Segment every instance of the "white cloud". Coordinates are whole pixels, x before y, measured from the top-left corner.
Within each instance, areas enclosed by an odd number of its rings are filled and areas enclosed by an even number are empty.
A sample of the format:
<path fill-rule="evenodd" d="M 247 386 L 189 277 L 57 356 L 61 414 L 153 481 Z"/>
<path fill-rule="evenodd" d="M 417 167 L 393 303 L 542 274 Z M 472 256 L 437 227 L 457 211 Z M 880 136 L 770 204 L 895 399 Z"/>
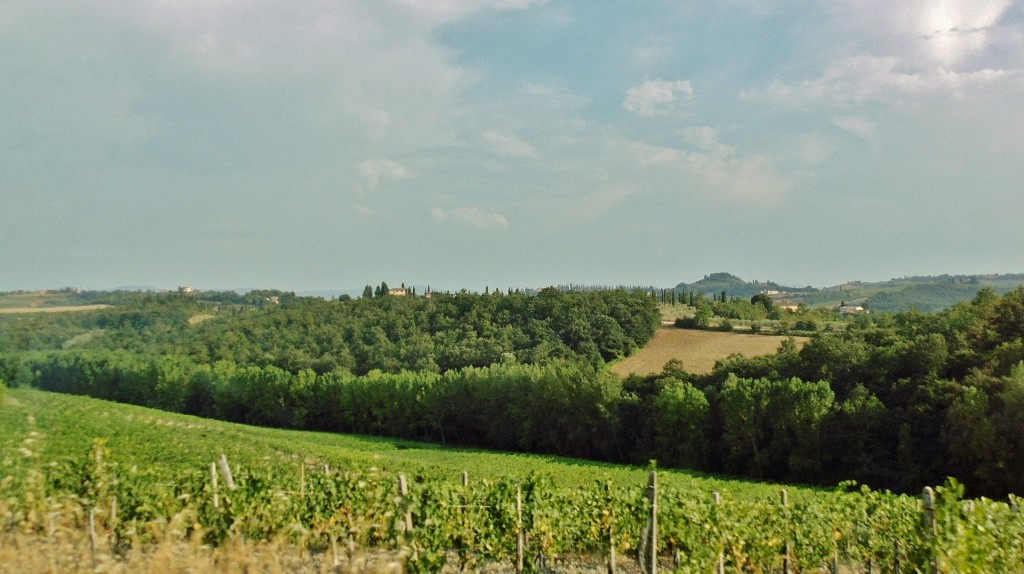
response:
<path fill-rule="evenodd" d="M 513 158 L 534 158 L 538 155 L 535 147 L 514 135 L 505 134 L 497 131 L 487 131 L 482 134 L 483 139 L 494 152 L 501 156 Z"/>
<path fill-rule="evenodd" d="M 519 91 L 519 94 L 540 103 L 544 108 L 553 109 L 559 111 L 569 111 L 577 109 L 589 103 L 590 99 L 575 93 L 557 82 L 553 81 L 546 83 L 528 83 L 523 85 Z"/>
<path fill-rule="evenodd" d="M 742 95 L 749 99 L 760 99 L 785 106 L 816 104 L 856 105 L 868 102 L 891 103 L 925 97 L 961 99 L 996 92 L 1013 94 L 1021 92 L 1024 75 L 1024 44 L 1019 26 L 1003 20 L 1015 0 L 908 0 L 895 3 L 888 0 L 839 0 L 829 5 L 834 22 L 824 28 L 822 67 L 820 74 L 800 80 L 778 79 L 765 88 L 745 91 Z"/>
<path fill-rule="evenodd" d="M 659 146 L 635 142 L 630 145 L 638 163 L 650 167 L 685 173 L 687 177 L 680 179 L 690 192 L 709 198 L 762 205 L 776 203 L 795 188 L 797 181 L 795 177 L 782 172 L 776 159 L 762 154 L 740 154 L 736 149 L 721 142 L 715 129 L 704 126 L 687 128 L 684 132 L 684 141 L 690 145 L 690 149 Z"/>
<path fill-rule="evenodd" d="M 375 186 L 384 181 L 396 181 L 406 179 L 411 176 L 410 172 L 403 166 L 387 158 L 371 158 L 363 162 L 360 166 L 360 175 L 370 185 Z"/>
<path fill-rule="evenodd" d="M 508 219 L 502 214 L 487 211 L 474 207 L 460 207 L 449 210 L 439 207 L 433 207 L 430 211 L 432 219 L 439 222 L 451 222 L 459 226 L 468 227 L 478 230 L 484 230 L 496 228 L 506 228 L 510 225 Z"/>
<path fill-rule="evenodd" d="M 744 91 L 742 96 L 749 99 L 760 99 L 783 105 L 801 105 L 814 102 L 859 103 L 870 101 L 890 101 L 912 97 L 936 95 L 959 99 L 1004 83 L 1011 90 L 1020 90 L 1021 70 L 983 69 L 967 72 L 960 72 L 937 68 L 914 72 L 902 70 L 897 57 L 876 57 L 863 55 L 843 59 L 833 64 L 818 78 L 795 83 L 788 83 L 777 80 L 765 89 Z"/>
<path fill-rule="evenodd" d="M 877 128 L 876 123 L 865 117 L 861 116 L 836 116 L 832 118 L 831 123 L 838 127 L 862 138 L 862 139 L 869 140 L 874 138 L 877 132 Z"/>
<path fill-rule="evenodd" d="M 671 62 L 677 53 L 676 36 L 671 34 L 642 37 L 631 49 L 631 59 L 634 66 L 643 69 L 664 65 Z"/>
<path fill-rule="evenodd" d="M 567 189 L 561 195 L 545 195 L 531 198 L 520 203 L 521 207 L 531 214 L 534 221 L 554 221 L 561 225 L 580 223 L 591 223 L 601 220 L 613 213 L 624 201 L 638 192 L 631 183 L 605 181 L 607 174 L 596 173 L 593 179 L 596 185 L 587 182 L 583 188 Z"/>
<path fill-rule="evenodd" d="M 844 0 L 833 4 L 837 20 L 855 29 L 865 49 L 879 55 L 896 56 L 905 64 L 923 68 L 954 68 L 965 64 L 973 57 L 985 51 L 999 36 L 998 27 L 1001 18 L 1014 0 L 906 0 L 896 3 L 885 0 Z"/>
<path fill-rule="evenodd" d="M 502 10 L 523 10 L 547 4 L 548 0 L 398 0 L 399 4 L 413 9 L 425 17 L 441 22 L 449 22 L 456 21 L 485 9 Z"/>
<path fill-rule="evenodd" d="M 687 100 L 693 97 L 693 89 L 691 83 L 687 80 L 667 81 L 659 79 L 649 80 L 640 85 L 627 89 L 626 98 L 622 104 L 624 108 L 633 113 L 643 117 L 652 117 L 672 112 L 675 108 L 674 104 L 681 97 Z"/>

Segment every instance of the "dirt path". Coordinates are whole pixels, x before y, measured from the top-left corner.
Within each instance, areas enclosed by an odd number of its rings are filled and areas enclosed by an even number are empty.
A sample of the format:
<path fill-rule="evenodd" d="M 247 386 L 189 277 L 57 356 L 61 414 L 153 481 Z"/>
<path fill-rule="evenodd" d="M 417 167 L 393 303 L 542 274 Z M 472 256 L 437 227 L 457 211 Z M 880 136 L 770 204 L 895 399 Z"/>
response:
<path fill-rule="evenodd" d="M 645 348 L 611 367 L 612 372 L 622 376 L 634 373 L 642 375 L 660 373 L 667 362 L 672 359 L 679 359 L 687 371 L 696 374 L 705 374 L 711 372 L 716 361 L 734 354 L 741 354 L 749 357 L 775 353 L 786 337 L 683 329 L 672 327 L 661 327 Z M 801 337 L 794 337 L 799 347 L 809 339 Z"/>

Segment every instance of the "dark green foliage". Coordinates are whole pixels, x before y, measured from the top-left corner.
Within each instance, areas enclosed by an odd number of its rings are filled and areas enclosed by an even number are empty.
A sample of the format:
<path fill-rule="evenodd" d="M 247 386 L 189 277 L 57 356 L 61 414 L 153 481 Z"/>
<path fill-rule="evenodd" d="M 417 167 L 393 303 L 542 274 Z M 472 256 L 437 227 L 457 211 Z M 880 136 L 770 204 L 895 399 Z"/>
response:
<path fill-rule="evenodd" d="M 771 312 L 774 308 L 774 303 L 772 299 L 767 295 L 763 293 L 757 293 L 751 298 L 750 303 L 753 305 L 758 305 L 763 306 L 766 312 Z"/>
<path fill-rule="evenodd" d="M 654 302 L 644 295 L 622 291 L 574 293 L 548 289 L 536 296 L 517 294 L 499 297 L 465 293 L 451 295 L 437 294 L 430 298 L 384 296 L 344 301 L 303 298 L 277 291 L 252 292 L 244 297 L 231 294 L 231 304 L 176 294 L 146 294 L 122 307 L 88 313 L 0 318 L 0 348 L 7 351 L 52 350 L 65 348 L 126 350 L 147 355 L 186 355 L 199 362 L 231 361 L 241 365 L 274 366 L 294 374 L 309 369 L 321 374 L 340 369 L 363 375 L 373 370 L 392 372 L 407 370 L 439 372 L 471 366 L 480 367 L 501 362 L 542 363 L 552 359 L 581 357 L 593 364 L 629 355 L 648 341 L 660 320 Z M 189 319 L 203 314 L 214 318 L 190 325 Z M 377 293 L 386 293 L 386 284 L 381 284 Z"/>

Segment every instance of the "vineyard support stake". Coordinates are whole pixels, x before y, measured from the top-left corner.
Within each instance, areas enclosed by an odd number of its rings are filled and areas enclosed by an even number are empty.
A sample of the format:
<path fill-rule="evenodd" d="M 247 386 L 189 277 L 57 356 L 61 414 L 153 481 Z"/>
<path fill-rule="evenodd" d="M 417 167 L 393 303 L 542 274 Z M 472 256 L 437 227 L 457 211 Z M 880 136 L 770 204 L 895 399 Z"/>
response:
<path fill-rule="evenodd" d="M 934 539 L 936 531 L 935 512 L 935 495 L 932 487 L 925 487 L 922 492 L 921 505 L 923 509 L 923 515 L 922 519 L 926 537 L 929 542 Z M 938 570 L 936 558 L 933 556 L 930 563 L 930 571 L 934 573 Z"/>
<path fill-rule="evenodd" d="M 226 485 L 228 489 L 234 491 L 236 488 L 228 461 L 225 454 L 221 454 L 218 463 Z"/>
<path fill-rule="evenodd" d="M 412 531 L 413 527 L 411 511 L 408 508 L 406 503 L 408 495 L 408 486 L 406 478 L 404 474 L 400 474 L 398 477 L 398 486 L 402 504 L 405 509 L 403 519 L 403 533 L 409 533 Z"/>
<path fill-rule="evenodd" d="M 901 574 L 900 548 L 900 544 L 897 539 L 894 543 L 894 561 L 893 574 Z"/>
<path fill-rule="evenodd" d="M 650 473 L 649 482 L 650 516 L 649 522 L 650 526 L 650 533 L 648 538 L 649 548 L 649 567 L 648 572 L 651 574 L 657 574 L 657 559 L 658 539 L 657 516 L 658 511 L 657 500 L 657 472 L 652 470 Z"/>
<path fill-rule="evenodd" d="M 724 559 L 724 549 L 720 549 L 717 559 L 716 574 L 725 574 Z M 721 494 L 717 491 L 713 493 L 713 500 L 717 517 L 718 508 L 721 506 Z"/>
<path fill-rule="evenodd" d="M 96 559 L 97 534 L 95 528 L 95 514 L 96 510 L 94 506 L 89 513 L 89 530 L 90 548 L 94 563 Z"/>
<path fill-rule="evenodd" d="M 524 566 L 524 540 L 523 523 L 522 500 L 522 491 L 521 484 L 518 484 L 516 492 L 517 534 L 517 541 L 516 570 L 517 574 L 523 572 Z"/>
<path fill-rule="evenodd" d="M 614 507 L 610 505 L 613 498 L 613 487 L 611 481 L 606 482 L 606 495 L 609 506 L 608 527 L 609 556 L 608 569 L 608 574 L 617 574 L 617 561 L 615 537 L 614 526 Z"/>
<path fill-rule="evenodd" d="M 111 502 L 109 526 L 111 531 L 111 549 L 115 551 L 117 544 L 117 498 L 115 494 L 111 498 Z"/>
<path fill-rule="evenodd" d="M 790 574 L 790 552 L 789 531 L 788 508 L 788 493 L 786 489 L 782 489 L 780 495 L 781 501 L 781 505 L 786 524 L 786 536 L 783 549 L 783 566 L 782 570 L 783 574 Z"/>

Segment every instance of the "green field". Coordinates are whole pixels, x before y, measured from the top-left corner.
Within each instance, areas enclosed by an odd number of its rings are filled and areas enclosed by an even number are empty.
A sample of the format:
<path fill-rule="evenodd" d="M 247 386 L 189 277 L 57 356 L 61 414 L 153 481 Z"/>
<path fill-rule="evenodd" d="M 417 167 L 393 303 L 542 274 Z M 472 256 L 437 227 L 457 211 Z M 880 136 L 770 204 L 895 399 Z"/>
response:
<path fill-rule="evenodd" d="M 82 458 L 96 439 L 103 439 L 117 461 L 173 474 L 190 469 L 204 469 L 223 453 L 236 465 L 273 465 L 286 474 L 299 474 L 299 463 L 337 469 L 364 470 L 375 468 L 392 473 L 417 473 L 459 481 L 465 471 L 475 479 L 524 479 L 532 473 L 550 474 L 560 486 L 576 486 L 607 479 L 621 485 L 645 486 L 648 472 L 642 468 L 536 455 L 488 452 L 390 439 L 254 427 L 81 397 L 21 388 L 9 390 L 7 400 L 0 411 L 0 443 L 7 470 L 10 457 L 20 448 L 31 450 L 33 460 L 47 461 Z M 708 493 L 716 491 L 742 498 L 778 495 L 778 486 L 678 471 L 662 471 L 664 485 Z M 811 488 L 789 487 L 792 496 L 799 497 L 817 492 Z M 30 436 L 32 440 L 28 445 L 21 443 Z"/>

